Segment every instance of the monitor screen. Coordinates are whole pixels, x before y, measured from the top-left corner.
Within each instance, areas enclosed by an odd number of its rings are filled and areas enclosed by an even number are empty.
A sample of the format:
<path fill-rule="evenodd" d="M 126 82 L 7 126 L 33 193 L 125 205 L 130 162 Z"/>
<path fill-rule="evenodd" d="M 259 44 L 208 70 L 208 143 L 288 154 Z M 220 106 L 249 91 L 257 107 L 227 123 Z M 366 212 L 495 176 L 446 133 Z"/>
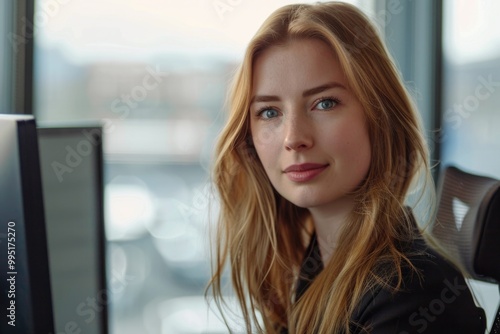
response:
<path fill-rule="evenodd" d="M 109 296 L 106 288 L 103 205 L 102 143 L 101 128 L 95 126 L 83 127 L 45 127 L 40 126 L 38 130 L 43 189 L 48 241 L 55 328 L 57 333 L 76 333 L 107 334 L 107 308 Z"/>
<path fill-rule="evenodd" d="M 36 125 L 33 116 L 11 115 L 0 115 L 0 294 L 0 334 L 54 333 L 46 233 L 44 215 Z"/>

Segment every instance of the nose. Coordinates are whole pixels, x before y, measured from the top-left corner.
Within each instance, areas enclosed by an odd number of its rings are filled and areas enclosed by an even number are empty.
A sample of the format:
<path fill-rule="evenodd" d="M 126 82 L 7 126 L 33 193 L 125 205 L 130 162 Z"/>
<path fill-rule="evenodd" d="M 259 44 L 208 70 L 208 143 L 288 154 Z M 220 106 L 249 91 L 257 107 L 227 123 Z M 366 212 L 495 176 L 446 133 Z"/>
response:
<path fill-rule="evenodd" d="M 285 149 L 288 151 L 299 151 L 306 150 L 313 146 L 313 131 L 312 126 L 306 116 L 294 115 L 285 120 L 286 121 L 286 130 L 284 142 Z"/>

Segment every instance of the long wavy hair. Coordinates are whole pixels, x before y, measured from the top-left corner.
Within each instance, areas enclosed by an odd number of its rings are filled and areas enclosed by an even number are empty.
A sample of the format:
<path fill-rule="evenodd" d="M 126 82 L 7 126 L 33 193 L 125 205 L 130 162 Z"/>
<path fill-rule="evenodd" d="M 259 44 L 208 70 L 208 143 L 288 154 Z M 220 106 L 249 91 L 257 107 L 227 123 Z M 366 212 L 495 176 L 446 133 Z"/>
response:
<path fill-rule="evenodd" d="M 217 143 L 212 177 L 220 200 L 220 211 L 216 234 L 216 246 L 213 252 L 214 268 L 207 295 L 211 292 L 218 306 L 224 311 L 223 277 L 225 268 L 229 266 L 232 285 L 241 308 L 247 332 L 279 333 L 284 327 L 291 333 L 349 333 L 350 319 L 361 297 L 376 285 L 383 285 L 397 292 L 402 281 L 402 267 L 411 263 L 398 246 L 401 242 L 415 238 L 416 234 L 405 209 L 405 200 L 414 181 L 423 173 L 425 179 L 430 181 L 427 145 L 422 135 L 418 114 L 394 64 L 376 30 L 365 15 L 353 5 L 336 2 L 284 6 L 274 12 L 264 23 L 249 44 L 242 63 L 236 74 L 229 98 L 229 117 Z M 355 192 L 355 207 L 340 234 L 338 247 L 322 271 L 299 300 L 294 300 L 294 291 L 306 247 L 313 232 L 310 215 L 307 210 L 296 206 L 279 195 L 273 188 L 250 141 L 249 108 L 251 97 L 253 64 L 256 57 L 270 47 L 301 39 L 315 39 L 324 42 L 335 52 L 352 92 L 362 104 L 366 117 L 371 145 L 371 161 L 368 173 Z M 375 270 L 382 264 L 391 270 Z M 396 284 L 389 286 L 387 282 L 394 281 L 396 276 Z"/>

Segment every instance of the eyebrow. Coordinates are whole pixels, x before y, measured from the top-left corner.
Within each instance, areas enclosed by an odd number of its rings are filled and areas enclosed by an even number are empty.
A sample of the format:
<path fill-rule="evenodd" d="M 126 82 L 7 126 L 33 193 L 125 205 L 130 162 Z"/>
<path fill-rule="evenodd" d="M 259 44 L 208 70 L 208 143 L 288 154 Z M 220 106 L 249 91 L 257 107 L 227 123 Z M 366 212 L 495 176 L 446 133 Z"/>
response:
<path fill-rule="evenodd" d="M 302 96 L 305 97 L 306 97 L 323 92 L 323 91 L 334 88 L 340 88 L 345 89 L 347 88 L 343 85 L 337 82 L 332 82 L 313 88 L 309 89 L 303 92 Z"/>
<path fill-rule="evenodd" d="M 323 85 L 318 86 L 304 91 L 302 95 L 303 97 L 307 97 L 312 95 L 317 94 L 329 89 L 336 88 L 346 89 L 347 88 L 343 85 L 337 82 L 330 82 Z M 270 102 L 279 101 L 281 100 L 279 96 L 273 95 L 256 95 L 251 99 L 250 104 L 257 102 Z"/>

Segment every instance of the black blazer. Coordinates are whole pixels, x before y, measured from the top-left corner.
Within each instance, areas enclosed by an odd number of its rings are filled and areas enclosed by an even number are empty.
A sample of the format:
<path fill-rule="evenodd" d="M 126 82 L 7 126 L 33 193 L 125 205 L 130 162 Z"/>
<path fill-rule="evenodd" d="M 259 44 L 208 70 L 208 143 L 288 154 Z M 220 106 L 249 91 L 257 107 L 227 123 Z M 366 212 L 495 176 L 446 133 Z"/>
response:
<path fill-rule="evenodd" d="M 363 333 L 380 334 L 406 334 L 413 333 L 436 334 L 484 334 L 486 327 L 486 318 L 483 310 L 477 307 L 461 273 L 451 264 L 427 245 L 422 239 L 417 239 L 403 247 L 411 262 L 422 275 L 417 275 L 409 268 L 403 268 L 403 286 L 401 290 L 395 293 L 381 286 L 377 287 L 364 295 L 352 316 L 350 329 L 353 334 Z M 296 301 L 300 298 L 307 289 L 310 283 L 321 271 L 323 267 L 316 237 L 313 236 L 304 259 L 296 292 Z M 287 329 L 282 332 L 287 334 Z"/>

